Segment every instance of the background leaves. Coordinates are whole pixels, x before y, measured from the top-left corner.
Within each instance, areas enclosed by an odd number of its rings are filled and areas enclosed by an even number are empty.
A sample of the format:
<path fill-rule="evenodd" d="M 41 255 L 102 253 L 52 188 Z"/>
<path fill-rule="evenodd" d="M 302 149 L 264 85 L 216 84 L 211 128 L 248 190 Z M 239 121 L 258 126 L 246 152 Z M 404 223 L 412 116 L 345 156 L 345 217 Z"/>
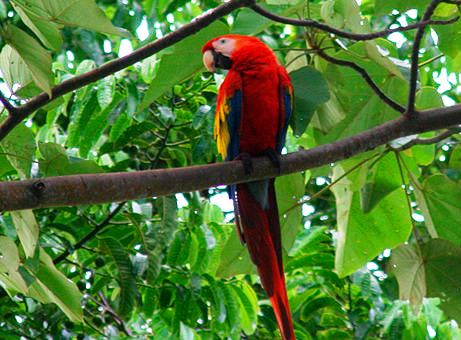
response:
<path fill-rule="evenodd" d="M 273 312 L 235 230 L 233 210 L 224 188 L 104 205 L 95 205 L 3 213 L 0 217 L 1 338 L 138 337 L 200 339 L 274 339 L 279 337 Z M 459 182 L 461 177 L 459 133 L 426 145 L 410 145 L 422 139 L 435 137 L 438 131 L 402 139 L 372 151 L 329 166 L 276 179 L 276 186 L 281 220 L 287 287 L 298 339 L 377 339 L 459 338 L 459 293 Z M 355 42 L 310 29 L 275 24 L 248 9 L 240 9 L 166 50 L 92 84 L 54 100 L 16 128 L 0 144 L 0 177 L 5 181 L 27 178 L 177 167 L 215 162 L 216 150 L 213 138 L 213 115 L 218 85 L 223 76 L 203 72 L 200 48 L 206 40 L 228 32 L 256 35 L 271 47 L 290 72 L 297 98 L 285 148 L 289 152 L 328 143 L 360 132 L 397 117 L 398 113 L 386 106 L 354 70 L 327 62 L 312 51 L 311 40 L 320 44 L 325 54 L 360 65 L 384 93 L 402 106 L 407 101 L 409 64 L 414 30 L 367 42 Z M 213 1 L 98 1 L 0 1 L 0 90 L 16 105 L 62 81 L 80 75 L 178 29 L 220 3 Z M 336 0 L 307 2 L 278 0 L 262 5 L 270 11 L 293 18 L 311 18 L 351 32 L 368 32 L 415 23 L 429 1 L 361 1 Z M 435 27 L 425 36 L 420 54 L 420 73 L 416 103 L 417 110 L 436 108 L 460 102 L 458 24 Z M 457 5 L 440 4 L 433 19 L 448 19 L 460 14 Z"/>

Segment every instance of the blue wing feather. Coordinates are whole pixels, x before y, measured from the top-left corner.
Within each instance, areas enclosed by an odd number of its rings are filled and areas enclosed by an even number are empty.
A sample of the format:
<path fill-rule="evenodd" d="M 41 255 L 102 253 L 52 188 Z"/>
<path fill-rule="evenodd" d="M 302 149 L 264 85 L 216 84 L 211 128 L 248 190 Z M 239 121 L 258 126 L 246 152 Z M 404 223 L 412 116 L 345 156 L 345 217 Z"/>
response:
<path fill-rule="evenodd" d="M 240 147 L 239 132 L 241 118 L 242 104 L 242 95 L 241 91 L 236 91 L 230 100 L 230 111 L 226 118 L 228 126 L 230 136 L 230 140 L 229 144 L 227 148 L 227 153 L 226 160 L 229 161 L 234 159 L 241 152 L 239 151 Z"/>
<path fill-rule="evenodd" d="M 229 107 L 230 105 L 230 111 L 226 118 L 230 136 L 230 141 L 227 148 L 227 153 L 226 160 L 228 161 L 232 160 L 238 156 L 240 152 L 240 145 L 239 132 L 241 119 L 242 109 L 242 95 L 241 91 L 236 91 L 230 100 Z M 236 185 L 229 185 L 227 189 L 230 198 L 234 200 L 235 199 Z"/>
<path fill-rule="evenodd" d="M 281 96 L 283 103 L 283 109 L 284 119 L 281 130 L 279 131 L 278 138 L 276 146 L 276 151 L 280 154 L 285 144 L 286 139 L 286 135 L 290 119 L 292 112 L 292 96 L 290 92 L 289 88 L 283 87 L 281 90 Z"/>

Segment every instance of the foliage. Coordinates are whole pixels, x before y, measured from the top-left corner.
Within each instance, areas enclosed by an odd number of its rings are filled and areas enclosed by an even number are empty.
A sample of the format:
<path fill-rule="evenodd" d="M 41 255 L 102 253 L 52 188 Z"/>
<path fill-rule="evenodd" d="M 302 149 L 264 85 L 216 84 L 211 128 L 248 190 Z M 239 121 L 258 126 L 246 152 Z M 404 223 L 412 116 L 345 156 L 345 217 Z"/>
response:
<path fill-rule="evenodd" d="M 220 187 L 201 192 L 119 203 L 3 213 L 0 217 L 1 338 L 56 337 L 148 336 L 152 338 L 210 339 L 223 338 L 273 339 L 279 337 L 274 316 L 247 254 L 236 233 L 225 190 Z M 429 145 L 407 146 L 418 137 L 434 137 L 435 131 L 411 137 L 332 165 L 276 179 L 282 222 L 288 292 L 298 339 L 377 339 L 460 339 L 457 323 L 461 322 L 459 290 L 461 286 L 460 253 L 461 152 L 458 134 Z M 176 45 L 104 79 L 52 101 L 0 142 L 0 174 L 2 181 L 47 176 L 178 167 L 216 162 L 216 149 L 212 135 L 214 104 L 221 75 L 214 76 L 201 69 L 200 46 L 211 37 L 229 32 L 256 35 L 273 48 L 292 76 L 297 100 L 286 148 L 290 152 L 349 137 L 400 115 L 387 106 L 355 70 L 327 62 L 312 52 L 310 41 L 320 42 L 328 55 L 362 66 L 385 94 L 403 106 L 407 100 L 410 57 L 414 30 L 367 42 L 355 42 L 307 28 L 277 25 L 248 9 L 241 9 Z M 43 91 L 49 93 L 53 85 L 92 69 L 179 28 L 207 10 L 220 4 L 216 1 L 130 0 L 40 1 L 0 1 L 0 88 L 16 105 Z M 416 23 L 429 1 L 363 0 L 359 6 L 354 0 L 297 1 L 271 0 L 263 8 L 289 17 L 308 17 L 347 31 L 366 32 Z M 459 23 L 436 27 L 424 36 L 416 107 L 421 110 L 459 102 L 460 34 Z M 456 5 L 443 3 L 438 6 L 434 18 L 444 20 L 460 14 Z"/>

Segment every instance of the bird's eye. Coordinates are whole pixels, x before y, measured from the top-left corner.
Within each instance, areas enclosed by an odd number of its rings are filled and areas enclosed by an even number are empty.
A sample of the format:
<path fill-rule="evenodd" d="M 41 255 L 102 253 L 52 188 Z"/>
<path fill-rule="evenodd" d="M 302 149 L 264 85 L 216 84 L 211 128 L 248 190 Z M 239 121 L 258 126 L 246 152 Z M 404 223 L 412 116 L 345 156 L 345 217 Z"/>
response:
<path fill-rule="evenodd" d="M 225 44 L 226 43 L 226 39 L 221 39 L 220 42 L 221 44 Z"/>

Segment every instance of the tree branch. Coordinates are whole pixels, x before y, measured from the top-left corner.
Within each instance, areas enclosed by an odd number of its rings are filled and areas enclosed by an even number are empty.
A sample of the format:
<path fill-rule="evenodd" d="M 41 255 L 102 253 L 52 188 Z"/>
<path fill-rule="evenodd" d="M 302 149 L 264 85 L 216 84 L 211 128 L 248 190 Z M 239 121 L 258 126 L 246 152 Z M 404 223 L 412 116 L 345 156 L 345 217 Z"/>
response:
<path fill-rule="evenodd" d="M 406 111 L 406 115 L 413 116 L 415 112 L 415 103 L 417 84 L 419 61 L 419 51 L 422 39 L 425 31 L 426 25 L 421 25 L 417 30 L 414 40 L 413 45 L 411 59 L 410 79 L 409 84 L 409 91 Z M 427 7 L 420 21 L 420 23 L 427 21 L 430 19 L 436 8 L 439 4 L 443 2 L 447 2 L 447 0 L 432 0 L 430 4 Z"/>
<path fill-rule="evenodd" d="M 384 37 L 396 32 L 402 32 L 425 27 L 429 25 L 446 25 L 451 24 L 457 21 L 460 17 L 455 17 L 448 20 L 427 20 L 423 21 L 403 27 L 393 28 L 371 33 L 365 33 L 361 34 L 348 32 L 340 30 L 328 25 L 314 20 L 308 19 L 303 20 L 301 19 L 296 19 L 280 16 L 266 10 L 258 5 L 255 4 L 250 6 L 255 12 L 273 21 L 296 26 L 301 26 L 315 28 L 345 38 L 357 41 L 373 40 L 379 37 Z"/>
<path fill-rule="evenodd" d="M 0 92 L 0 102 L 3 106 L 8 112 L 10 116 L 14 114 L 17 109 L 15 108 L 3 94 L 3 93 Z"/>
<path fill-rule="evenodd" d="M 396 151 L 402 151 L 412 147 L 412 146 L 419 145 L 429 145 L 437 143 L 442 141 L 447 138 L 448 138 L 454 134 L 461 132 L 461 127 L 454 127 L 456 128 L 451 128 L 443 131 L 437 135 L 433 137 L 429 138 L 417 138 L 413 139 L 407 143 L 398 148 L 394 149 Z"/>
<path fill-rule="evenodd" d="M 0 141 L 16 126 L 24 119 L 32 113 L 58 97 L 115 73 L 160 51 L 199 31 L 218 19 L 230 13 L 239 8 L 253 4 L 255 0 L 231 0 L 218 7 L 205 13 L 194 20 L 190 23 L 143 47 L 126 56 L 116 59 L 88 72 L 78 76 L 71 78 L 52 88 L 52 99 L 45 93 L 41 93 L 23 105 L 13 109 L 15 114 L 8 117 L 0 126 Z M 2 103 L 5 104 L 2 99 Z"/>
<path fill-rule="evenodd" d="M 361 76 L 382 101 L 383 101 L 392 108 L 397 111 L 401 113 L 405 113 L 405 108 L 386 95 L 376 84 L 371 77 L 366 71 L 365 69 L 355 63 L 349 61 L 337 59 L 328 55 L 321 49 L 317 47 L 316 52 L 317 54 L 324 59 L 330 62 L 338 65 L 350 67 L 360 74 Z"/>
<path fill-rule="evenodd" d="M 101 203 L 137 199 L 205 189 L 217 185 L 247 182 L 301 171 L 332 163 L 375 148 L 397 138 L 433 130 L 448 128 L 461 124 L 461 103 L 454 106 L 423 111 L 412 119 L 404 115 L 379 126 L 342 140 L 282 156 L 280 173 L 266 157 L 255 158 L 253 162 L 254 172 L 250 175 L 245 174 L 241 161 L 236 161 L 180 168 L 150 170 L 124 173 L 92 174 L 52 177 L 0 183 L 0 211 L 9 211 L 13 210 Z"/>

